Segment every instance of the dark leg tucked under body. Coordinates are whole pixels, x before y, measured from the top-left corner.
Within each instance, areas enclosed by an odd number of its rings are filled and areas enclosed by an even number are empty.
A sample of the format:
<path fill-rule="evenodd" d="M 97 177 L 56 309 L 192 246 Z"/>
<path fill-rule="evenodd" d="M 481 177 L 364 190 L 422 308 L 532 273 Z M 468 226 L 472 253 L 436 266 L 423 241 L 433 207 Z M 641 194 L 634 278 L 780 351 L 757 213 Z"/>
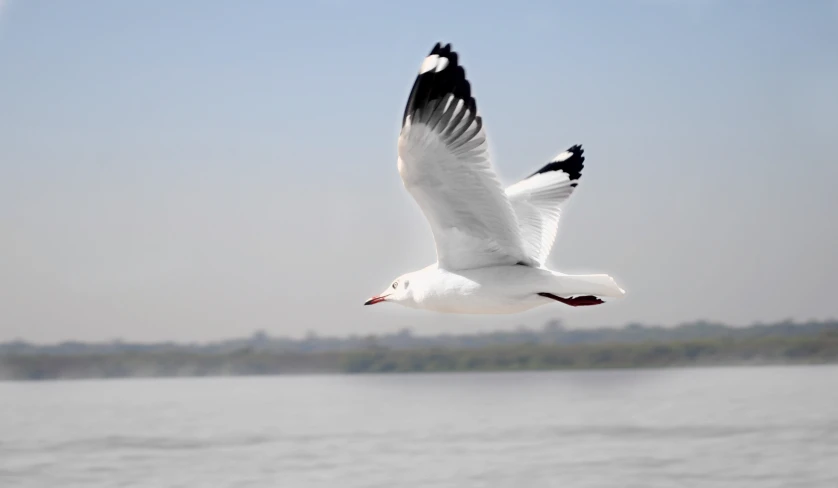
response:
<path fill-rule="evenodd" d="M 576 296 L 567 298 L 563 298 L 549 293 L 538 293 L 538 295 L 555 300 L 570 306 L 585 306 L 601 304 L 605 302 L 599 298 L 592 295 L 580 296 Z"/>

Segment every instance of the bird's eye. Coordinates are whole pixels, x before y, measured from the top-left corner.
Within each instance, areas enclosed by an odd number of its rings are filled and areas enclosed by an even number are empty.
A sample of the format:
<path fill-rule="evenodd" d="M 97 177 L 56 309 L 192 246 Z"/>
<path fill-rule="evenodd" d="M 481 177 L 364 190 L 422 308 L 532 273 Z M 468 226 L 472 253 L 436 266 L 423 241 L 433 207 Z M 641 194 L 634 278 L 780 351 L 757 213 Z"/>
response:
<path fill-rule="evenodd" d="M 392 288 L 395 289 L 397 288 L 398 284 L 398 282 L 395 282 L 392 284 Z"/>

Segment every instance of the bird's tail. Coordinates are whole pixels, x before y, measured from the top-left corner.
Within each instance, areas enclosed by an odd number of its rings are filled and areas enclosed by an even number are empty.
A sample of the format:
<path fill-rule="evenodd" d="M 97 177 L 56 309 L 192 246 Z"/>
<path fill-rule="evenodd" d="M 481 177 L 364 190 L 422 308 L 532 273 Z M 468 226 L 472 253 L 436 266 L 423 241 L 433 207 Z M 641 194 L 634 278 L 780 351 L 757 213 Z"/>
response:
<path fill-rule="evenodd" d="M 625 292 L 616 282 L 612 277 L 606 274 L 572 275 L 567 275 L 556 273 L 554 283 L 553 289 L 548 291 L 553 294 L 561 297 L 580 296 L 591 295 L 597 297 L 617 298 L 623 296 Z"/>

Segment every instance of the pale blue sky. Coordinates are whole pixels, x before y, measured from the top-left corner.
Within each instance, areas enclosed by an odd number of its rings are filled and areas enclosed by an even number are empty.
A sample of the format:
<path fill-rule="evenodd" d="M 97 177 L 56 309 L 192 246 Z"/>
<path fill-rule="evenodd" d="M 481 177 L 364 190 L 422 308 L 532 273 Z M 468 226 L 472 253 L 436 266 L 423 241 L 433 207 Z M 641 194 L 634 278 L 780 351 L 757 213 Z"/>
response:
<path fill-rule="evenodd" d="M 247 334 L 258 328 L 285 335 L 383 333 L 410 326 L 417 332 L 467 332 L 563 319 L 571 326 L 619 325 L 634 321 L 669 324 L 703 318 L 734 323 L 838 317 L 838 168 L 838 3 L 831 1 L 683 1 L 669 0 L 577 2 L 354 2 L 82 1 L 6 0 L 0 15 L 0 341 L 17 337 L 38 341 L 69 339 L 201 340 Z M 495 317 L 447 316 L 390 306 L 364 307 L 360 304 L 395 276 L 434 261 L 433 242 L 421 212 L 402 187 L 396 168 L 396 138 L 403 106 L 421 60 L 436 41 L 451 42 L 460 53 L 488 131 L 496 169 L 507 184 L 529 173 L 570 144 L 583 143 L 587 158 L 583 179 L 564 216 L 550 265 L 566 272 L 607 271 L 629 292 L 622 302 L 584 309 L 550 305 L 522 315 Z"/>

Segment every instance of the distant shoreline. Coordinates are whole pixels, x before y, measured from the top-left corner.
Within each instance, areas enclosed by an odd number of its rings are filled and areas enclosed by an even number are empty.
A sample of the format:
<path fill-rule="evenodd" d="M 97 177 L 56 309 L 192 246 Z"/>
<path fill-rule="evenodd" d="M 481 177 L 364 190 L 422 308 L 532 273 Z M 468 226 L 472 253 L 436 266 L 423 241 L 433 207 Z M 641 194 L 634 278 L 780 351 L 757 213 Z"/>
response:
<path fill-rule="evenodd" d="M 808 337 L 789 337 L 723 338 L 675 341 L 650 341 L 634 343 L 556 344 L 512 344 L 470 348 L 441 348 L 395 349 L 372 345 L 362 351 L 287 352 L 246 348 L 225 352 L 193 352 L 182 350 L 156 351 L 129 351 L 93 354 L 0 354 L 0 380 L 61 380 L 107 378 L 146 378 L 326 374 L 465 372 L 628 369 L 681 367 L 838 364 L 838 334 L 826 333 Z"/>

